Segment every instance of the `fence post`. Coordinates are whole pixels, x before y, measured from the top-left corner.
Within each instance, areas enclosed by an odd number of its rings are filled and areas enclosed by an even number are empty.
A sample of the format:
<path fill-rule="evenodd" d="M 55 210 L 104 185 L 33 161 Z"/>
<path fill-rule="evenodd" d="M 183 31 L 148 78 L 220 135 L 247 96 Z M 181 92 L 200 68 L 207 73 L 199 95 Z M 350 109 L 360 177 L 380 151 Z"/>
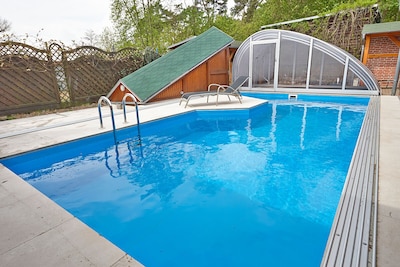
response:
<path fill-rule="evenodd" d="M 393 83 L 392 91 L 391 95 L 394 96 L 396 95 L 396 91 L 397 85 L 399 81 L 400 65 L 400 48 L 399 51 L 397 62 L 395 73 L 395 75 Z"/>
<path fill-rule="evenodd" d="M 64 65 L 63 58 L 63 49 L 60 45 L 56 43 L 52 43 L 51 45 L 50 43 L 49 49 L 51 56 L 51 60 L 53 61 L 56 78 L 57 83 L 58 93 L 60 97 L 60 104 L 63 106 L 68 106 L 74 101 L 71 101 L 71 93 L 67 83 L 66 78 L 67 77 Z"/>

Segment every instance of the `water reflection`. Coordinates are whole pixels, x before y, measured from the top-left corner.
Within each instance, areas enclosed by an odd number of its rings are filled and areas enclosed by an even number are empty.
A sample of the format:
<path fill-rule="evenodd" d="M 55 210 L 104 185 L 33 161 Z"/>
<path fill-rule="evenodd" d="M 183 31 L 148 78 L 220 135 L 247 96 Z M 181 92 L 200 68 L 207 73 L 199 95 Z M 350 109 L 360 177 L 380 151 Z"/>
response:
<path fill-rule="evenodd" d="M 307 119 L 306 121 L 307 113 L 307 105 L 304 105 L 304 108 L 302 120 L 302 124 L 300 136 L 300 147 L 303 151 L 305 147 L 304 146 L 304 138 L 306 127 L 306 123 Z"/>

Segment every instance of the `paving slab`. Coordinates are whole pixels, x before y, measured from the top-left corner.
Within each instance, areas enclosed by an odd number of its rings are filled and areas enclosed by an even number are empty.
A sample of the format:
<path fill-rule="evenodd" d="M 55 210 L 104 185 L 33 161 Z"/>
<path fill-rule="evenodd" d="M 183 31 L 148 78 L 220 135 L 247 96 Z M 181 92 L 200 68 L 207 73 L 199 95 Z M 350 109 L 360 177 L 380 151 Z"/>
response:
<path fill-rule="evenodd" d="M 400 255 L 399 251 L 400 245 L 400 169 L 399 165 L 400 161 L 400 99 L 395 96 L 381 96 L 380 133 L 379 173 L 378 196 L 378 209 L 377 232 L 377 266 L 382 267 L 391 267 L 399 266 L 400 260 Z"/>

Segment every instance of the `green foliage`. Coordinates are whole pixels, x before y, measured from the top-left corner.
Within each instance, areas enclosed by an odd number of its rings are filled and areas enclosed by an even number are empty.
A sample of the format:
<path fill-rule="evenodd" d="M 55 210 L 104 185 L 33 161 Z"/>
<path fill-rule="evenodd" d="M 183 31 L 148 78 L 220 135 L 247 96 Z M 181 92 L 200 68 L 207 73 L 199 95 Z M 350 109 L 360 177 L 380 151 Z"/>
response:
<path fill-rule="evenodd" d="M 205 18 L 204 12 L 194 6 L 189 6 L 189 7 L 181 9 L 180 12 L 175 15 L 172 22 L 174 32 L 174 36 L 176 36 L 176 43 L 189 37 L 198 35 L 203 32 L 206 28 L 207 22 Z"/>
<path fill-rule="evenodd" d="M 243 40 L 259 30 L 261 26 L 281 22 L 313 16 L 336 13 L 340 11 L 373 5 L 378 0 L 327 0 L 323 1 L 307 0 L 235 0 L 235 5 L 232 10 L 232 14 L 227 11 L 227 0 L 194 0 L 192 5 L 185 6 L 181 4 L 175 6 L 171 9 L 166 9 L 160 0 L 112 0 L 112 18 L 117 32 L 118 48 L 132 45 L 142 50 L 149 47 L 161 53 L 166 52 L 166 48 L 170 45 L 200 34 L 212 26 L 217 27 L 237 40 Z M 385 21 L 396 20 L 399 16 L 397 0 L 383 0 L 379 2 L 381 11 L 384 12 Z M 326 27 L 322 24 L 297 23 L 292 25 L 290 29 L 305 33 L 323 34 L 323 30 L 317 27 Z"/>
<path fill-rule="evenodd" d="M 379 3 L 379 8 L 382 15 L 382 22 L 400 21 L 400 12 L 399 1 L 397 0 L 380 0 Z"/>
<path fill-rule="evenodd" d="M 233 16 L 235 17 L 242 18 L 240 19 L 247 23 L 251 22 L 254 16 L 255 12 L 260 6 L 264 1 L 260 0 L 234 0 L 235 4 L 231 11 Z"/>
<path fill-rule="evenodd" d="M 349 10 L 357 8 L 364 7 L 372 6 L 375 4 L 377 4 L 377 0 L 357 0 L 355 1 L 351 1 L 343 3 L 336 5 L 332 9 L 325 12 L 331 14 L 340 12 L 344 10 Z"/>
<path fill-rule="evenodd" d="M 242 21 L 226 16 L 218 16 L 215 21 L 214 26 L 218 28 L 224 32 L 228 34 L 236 40 L 241 41 L 245 40 L 249 35 L 247 31 L 246 31 L 248 24 Z"/>
<path fill-rule="evenodd" d="M 328 0 L 323 1 L 305 0 L 269 0 L 258 8 L 255 13 L 253 22 L 259 27 L 269 24 L 303 18 L 318 15 L 331 10 L 334 6 L 342 3 L 342 1 Z"/>
<path fill-rule="evenodd" d="M 114 0 L 112 4 L 112 18 L 118 32 L 119 40 L 118 44 L 119 48 L 128 44 L 133 44 L 140 49 L 144 49 L 147 47 L 152 47 L 164 51 L 167 45 L 171 40 L 167 21 L 170 14 L 161 4 L 160 0 L 150 0 L 146 1 L 132 0 Z"/>
<path fill-rule="evenodd" d="M 218 16 L 226 16 L 227 10 L 227 0 L 196 0 L 192 6 L 185 7 L 181 4 L 175 6 L 173 10 L 168 10 L 162 5 L 160 0 L 114 0 L 112 3 L 112 17 L 118 36 L 118 40 L 117 44 L 118 48 L 122 48 L 128 45 L 133 45 L 139 49 L 143 50 L 150 47 L 156 50 L 160 53 L 165 53 L 168 46 L 174 43 L 184 40 L 191 36 L 198 35 L 206 30 L 213 25 Z"/>

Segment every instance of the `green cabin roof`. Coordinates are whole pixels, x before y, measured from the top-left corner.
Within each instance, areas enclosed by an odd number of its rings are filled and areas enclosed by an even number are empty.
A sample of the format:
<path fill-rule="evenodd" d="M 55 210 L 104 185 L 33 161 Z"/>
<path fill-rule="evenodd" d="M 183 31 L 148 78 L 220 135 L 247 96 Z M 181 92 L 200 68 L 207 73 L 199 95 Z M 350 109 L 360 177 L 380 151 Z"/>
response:
<path fill-rule="evenodd" d="M 395 21 L 397 22 L 378 23 L 372 24 L 367 24 L 363 26 L 362 35 L 364 36 L 368 34 L 391 33 L 389 32 L 399 32 L 400 30 L 400 21 Z"/>
<path fill-rule="evenodd" d="M 126 87 L 138 97 L 141 102 L 146 102 L 158 93 L 215 54 L 230 44 L 234 39 L 214 26 L 205 32 L 166 54 L 132 73 L 124 77 L 120 80 Z"/>

